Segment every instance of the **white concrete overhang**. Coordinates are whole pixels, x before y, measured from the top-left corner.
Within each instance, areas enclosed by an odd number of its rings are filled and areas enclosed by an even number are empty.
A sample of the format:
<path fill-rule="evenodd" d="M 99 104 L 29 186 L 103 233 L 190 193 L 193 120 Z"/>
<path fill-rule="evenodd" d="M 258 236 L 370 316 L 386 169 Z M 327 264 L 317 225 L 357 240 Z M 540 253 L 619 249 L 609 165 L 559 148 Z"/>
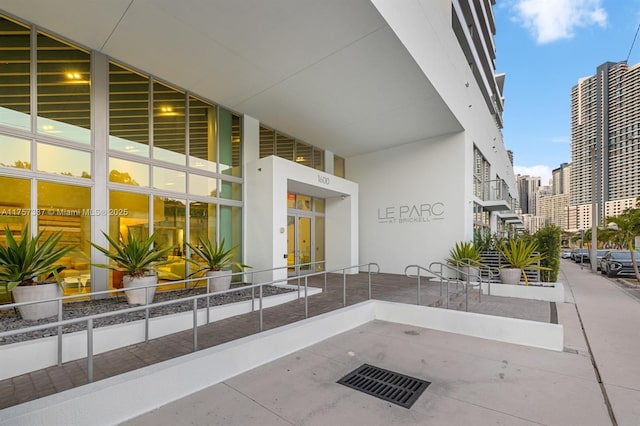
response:
<path fill-rule="evenodd" d="M 43 29 L 95 50 L 238 112 L 247 114 L 272 127 L 344 157 L 355 155 L 460 131 L 461 125 L 384 19 L 369 0 L 277 1 L 251 0 L 242 1 L 220 0 L 112 0 L 108 1 L 64 0 L 5 0 L 0 7 L 11 15 L 38 25 Z"/>
<path fill-rule="evenodd" d="M 482 206 L 484 210 L 492 212 L 509 211 L 511 208 L 510 204 L 505 200 L 492 200 L 488 201 L 478 200 L 478 204 Z"/>

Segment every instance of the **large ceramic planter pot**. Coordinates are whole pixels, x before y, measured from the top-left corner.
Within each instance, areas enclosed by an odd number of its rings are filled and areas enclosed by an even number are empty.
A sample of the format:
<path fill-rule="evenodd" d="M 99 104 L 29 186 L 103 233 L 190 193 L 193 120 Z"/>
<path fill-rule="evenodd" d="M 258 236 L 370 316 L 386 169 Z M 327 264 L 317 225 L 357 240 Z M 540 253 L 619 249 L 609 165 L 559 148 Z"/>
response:
<path fill-rule="evenodd" d="M 17 303 L 40 300 L 44 300 L 51 299 L 62 296 L 62 291 L 60 287 L 57 283 L 50 283 L 46 284 L 41 284 L 33 286 L 17 286 L 12 291 L 14 299 Z M 23 319 L 32 321 L 51 317 L 57 315 L 58 311 L 58 301 L 38 303 L 22 306 L 18 308 Z"/>
<path fill-rule="evenodd" d="M 460 269 L 459 276 L 458 278 L 463 281 L 467 281 L 467 277 L 469 276 L 469 280 L 472 281 L 478 281 L 478 277 L 480 276 L 480 270 L 478 267 L 470 266 L 462 266 L 458 269 Z"/>
<path fill-rule="evenodd" d="M 230 288 L 231 280 L 231 271 L 207 271 L 207 276 L 209 283 L 209 292 L 217 292 L 227 290 Z"/>
<path fill-rule="evenodd" d="M 152 303 L 156 289 L 157 279 L 157 275 L 151 275 L 140 277 L 132 277 L 126 274 L 123 278 L 123 283 L 128 303 L 132 305 L 142 305 Z M 134 289 L 141 287 L 153 285 L 152 287 L 138 289 Z"/>
<path fill-rule="evenodd" d="M 500 279 L 503 284 L 516 284 L 516 285 L 520 283 L 521 274 L 521 270 L 517 268 L 503 268 L 499 270 Z"/>

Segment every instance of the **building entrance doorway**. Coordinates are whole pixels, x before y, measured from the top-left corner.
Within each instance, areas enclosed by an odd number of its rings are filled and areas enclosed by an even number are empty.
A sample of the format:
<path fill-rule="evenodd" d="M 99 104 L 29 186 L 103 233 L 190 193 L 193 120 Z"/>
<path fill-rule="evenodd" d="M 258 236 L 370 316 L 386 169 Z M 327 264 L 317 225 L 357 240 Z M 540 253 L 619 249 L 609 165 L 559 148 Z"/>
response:
<path fill-rule="evenodd" d="M 287 262 L 289 275 L 302 274 L 324 270 L 324 200 L 297 194 L 288 194 L 287 241 Z"/>

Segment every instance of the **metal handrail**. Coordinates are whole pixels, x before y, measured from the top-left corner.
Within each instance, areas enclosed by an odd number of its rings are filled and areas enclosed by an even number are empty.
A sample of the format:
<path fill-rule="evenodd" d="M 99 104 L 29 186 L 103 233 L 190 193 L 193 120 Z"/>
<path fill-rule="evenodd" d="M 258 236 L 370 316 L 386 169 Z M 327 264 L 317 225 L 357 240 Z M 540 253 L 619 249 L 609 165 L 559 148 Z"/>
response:
<path fill-rule="evenodd" d="M 236 288 L 210 293 L 209 282 L 207 278 L 207 290 L 206 294 L 195 295 L 166 301 L 131 307 L 103 313 L 65 320 L 62 319 L 62 300 L 70 297 L 75 298 L 79 296 L 65 296 L 41 301 L 4 305 L 0 306 L 4 309 L 36 303 L 43 303 L 57 300 L 59 304 L 58 321 L 14 330 L 0 332 L 0 338 L 6 337 L 17 334 L 27 333 L 44 329 L 58 328 L 58 365 L 62 365 L 62 326 L 85 322 L 87 323 L 87 383 L 93 382 L 93 320 L 145 310 L 145 341 L 149 341 L 149 309 L 162 306 L 192 301 L 193 305 L 193 352 L 197 351 L 198 345 L 198 322 L 197 318 L 198 308 L 198 299 L 207 298 L 206 314 L 206 324 L 210 323 L 208 302 L 210 297 L 240 290 Z M 305 275 L 305 318 L 308 318 L 308 277 L 325 274 L 325 290 L 326 288 L 326 274 L 330 273 L 343 272 L 343 306 L 346 306 L 346 271 L 367 267 L 368 279 L 369 299 L 371 299 L 371 275 L 380 272 L 379 265 L 374 262 L 340 268 L 330 271 L 324 271 Z M 259 287 L 259 313 L 260 331 L 263 332 L 263 286 L 272 285 L 290 281 L 300 277 L 292 276 L 287 278 L 243 286 L 242 289 L 252 288 L 252 296 L 254 288 Z M 124 291 L 121 289 L 117 289 L 86 294 L 86 295 L 110 293 L 116 291 Z M 193 279 L 174 281 L 176 283 L 195 280 Z M 252 298 L 252 312 L 256 301 Z M 372 266 L 376 266 L 376 271 L 372 271 Z M 145 290 L 152 286 L 144 286 Z M 144 287 L 137 287 L 137 291 Z M 283 269 L 279 267 L 274 269 Z"/>

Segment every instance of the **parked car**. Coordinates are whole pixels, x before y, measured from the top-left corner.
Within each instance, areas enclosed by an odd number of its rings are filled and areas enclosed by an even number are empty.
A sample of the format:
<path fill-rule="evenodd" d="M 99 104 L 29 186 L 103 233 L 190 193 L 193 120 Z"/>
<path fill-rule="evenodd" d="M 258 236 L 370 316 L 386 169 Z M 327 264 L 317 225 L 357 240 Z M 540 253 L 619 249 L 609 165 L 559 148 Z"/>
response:
<path fill-rule="evenodd" d="M 601 261 L 601 273 L 606 275 L 612 278 L 620 276 L 634 276 L 634 272 L 632 263 L 631 254 L 628 250 L 611 250 L 604 255 Z M 636 261 L 640 264 L 640 252 L 635 252 Z"/>
<path fill-rule="evenodd" d="M 572 251 L 569 249 L 563 249 L 560 254 L 560 257 L 563 259 L 567 259 L 571 258 Z"/>
<path fill-rule="evenodd" d="M 573 258 L 574 262 L 579 263 L 590 263 L 589 250 L 585 248 L 580 248 L 582 249 L 576 249 L 577 251 L 573 254 Z"/>
<path fill-rule="evenodd" d="M 604 256 L 609 250 L 605 250 L 601 249 L 602 250 L 597 250 L 596 255 L 597 259 L 596 263 L 597 267 L 597 270 L 601 270 L 601 263 L 602 259 Z"/>

